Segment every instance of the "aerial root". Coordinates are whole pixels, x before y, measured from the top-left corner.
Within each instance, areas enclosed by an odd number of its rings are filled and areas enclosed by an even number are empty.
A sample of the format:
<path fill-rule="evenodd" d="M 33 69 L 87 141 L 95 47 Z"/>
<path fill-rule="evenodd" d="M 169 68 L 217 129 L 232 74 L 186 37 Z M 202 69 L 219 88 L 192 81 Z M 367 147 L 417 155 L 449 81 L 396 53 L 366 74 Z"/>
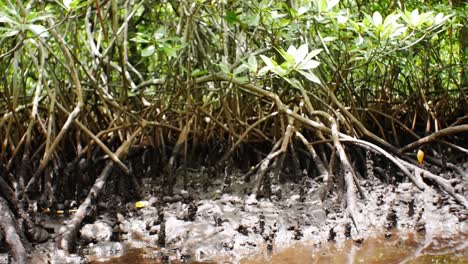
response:
<path fill-rule="evenodd" d="M 455 201 L 456 201 L 467 209 L 468 209 L 468 202 L 465 198 L 465 197 L 455 192 L 455 189 L 451 186 L 451 181 L 444 178 L 440 176 L 434 174 L 429 171 L 410 163 L 399 159 L 400 162 L 406 166 L 414 171 L 414 173 L 419 175 L 423 178 L 428 179 L 436 183 L 438 186 L 455 199 Z"/>
<path fill-rule="evenodd" d="M 265 176 L 270 166 L 271 161 L 278 157 L 279 155 L 283 153 L 281 149 L 278 150 L 279 147 L 282 140 L 279 140 L 273 147 L 271 152 L 267 155 L 267 157 L 262 160 L 256 167 L 257 170 L 255 178 L 255 186 L 254 190 L 256 195 L 259 195 L 264 181 Z"/>
<path fill-rule="evenodd" d="M 4 198 L 0 196 L 0 228 L 3 232 L 5 239 L 5 241 L 9 247 L 11 251 L 13 259 L 13 263 L 26 263 L 26 259 L 27 255 L 23 244 L 17 231 L 16 224 L 14 220 L 12 212 L 9 208 L 8 204 Z"/>
<path fill-rule="evenodd" d="M 330 118 L 331 124 L 332 140 L 343 169 L 344 171 L 344 179 L 346 187 L 346 204 L 347 212 L 349 217 L 352 221 L 355 227 L 357 232 L 359 232 L 357 217 L 356 192 L 356 187 L 361 188 L 354 174 L 354 170 L 350 163 L 348 159 L 345 151 L 342 145 L 339 140 L 338 128 L 335 120 Z M 362 198 L 366 200 L 366 196 L 363 190 L 361 189 L 360 193 Z"/>
<path fill-rule="evenodd" d="M 399 167 L 404 174 L 410 178 L 413 183 L 421 190 L 431 188 L 423 182 L 423 178 L 431 180 L 434 182 L 442 189 L 455 199 L 455 201 L 463 206 L 468 210 L 468 203 L 466 199 L 461 195 L 456 193 L 449 180 L 446 179 L 440 176 L 436 175 L 425 169 L 401 159 L 393 156 L 384 150 L 377 146 L 371 143 L 362 140 L 346 137 L 339 140 L 345 142 L 350 142 L 359 146 L 363 147 L 379 154 L 383 155 L 394 163 L 398 167 Z M 410 172 L 411 169 L 413 173 Z"/>
<path fill-rule="evenodd" d="M 410 144 L 400 149 L 401 152 L 403 152 L 411 150 L 435 140 L 441 137 L 453 134 L 460 133 L 467 133 L 468 131 L 468 125 L 461 125 L 457 126 L 449 127 L 446 128 L 433 133 Z"/>
<path fill-rule="evenodd" d="M 66 229 L 57 239 L 56 245 L 58 249 L 64 250 L 68 252 L 70 251 L 73 245 L 74 241 L 76 237 L 77 231 L 85 217 L 87 216 L 90 211 L 91 206 L 96 203 L 98 197 L 103 189 L 108 178 L 112 170 L 114 163 L 112 160 L 109 160 L 100 175 L 97 177 L 95 182 L 84 202 L 80 205 L 73 217 L 67 225 Z M 119 159 L 126 155 L 133 141 L 142 129 L 138 128 L 117 150 L 115 154 Z"/>

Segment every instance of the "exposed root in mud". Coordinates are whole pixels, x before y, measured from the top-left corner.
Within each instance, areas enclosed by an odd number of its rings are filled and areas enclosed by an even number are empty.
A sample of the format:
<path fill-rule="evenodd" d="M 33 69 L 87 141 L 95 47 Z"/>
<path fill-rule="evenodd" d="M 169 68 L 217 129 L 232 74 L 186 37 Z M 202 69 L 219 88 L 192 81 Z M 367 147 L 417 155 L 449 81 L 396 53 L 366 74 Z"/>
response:
<path fill-rule="evenodd" d="M 90 207 L 96 204 L 98 198 L 106 183 L 107 179 L 110 174 L 114 164 L 112 161 L 108 161 L 104 169 L 96 180 L 85 200 L 80 206 L 77 211 L 67 225 L 66 229 L 57 239 L 57 248 L 61 250 L 69 251 L 72 249 L 75 242 L 77 232 L 83 220 L 87 215 L 90 211 Z M 119 159 L 126 155 L 135 137 L 140 133 L 139 129 L 132 134 L 120 147 L 115 154 Z"/>
<path fill-rule="evenodd" d="M 0 196 L 0 228 L 3 232 L 3 235 L 7 244 L 10 249 L 12 257 L 14 263 L 26 263 L 27 255 L 26 251 L 21 240 L 17 230 L 16 223 L 14 219 L 13 215 L 8 206 L 7 202 Z"/>

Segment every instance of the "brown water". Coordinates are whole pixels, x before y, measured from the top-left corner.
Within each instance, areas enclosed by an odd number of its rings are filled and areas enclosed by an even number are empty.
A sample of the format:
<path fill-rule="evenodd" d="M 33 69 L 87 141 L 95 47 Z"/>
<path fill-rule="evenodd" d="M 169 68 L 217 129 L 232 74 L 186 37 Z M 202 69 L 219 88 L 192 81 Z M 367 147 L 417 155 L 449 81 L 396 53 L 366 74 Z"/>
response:
<path fill-rule="evenodd" d="M 370 238 L 363 241 L 355 241 L 349 240 L 339 246 L 333 243 L 321 246 L 315 246 L 302 244 L 294 246 L 278 252 L 271 256 L 263 255 L 240 262 L 246 264 L 275 263 L 279 264 L 310 263 L 367 263 L 371 264 L 398 263 L 404 262 L 409 263 L 468 263 L 468 234 L 463 234 L 458 237 L 453 237 L 449 239 L 435 238 L 430 241 L 425 241 L 424 236 L 413 234 L 408 234 L 404 237 L 398 236 L 394 233 L 391 237 L 386 238 L 384 234 Z"/>
<path fill-rule="evenodd" d="M 264 251 L 251 258 L 241 260 L 240 264 L 258 264 L 269 263 L 282 264 L 325 263 L 367 263 L 371 264 L 404 263 L 429 263 L 433 264 L 438 263 L 468 263 L 468 234 L 466 233 L 453 237 L 447 238 L 437 237 L 429 239 L 423 235 L 410 233 L 404 234 L 392 233 L 391 236 L 379 234 L 362 241 L 347 240 L 339 245 L 334 243 L 329 243 L 320 246 L 304 243 L 280 250 L 270 255 Z M 110 263 L 117 264 L 121 263 L 130 264 L 153 264 L 162 263 L 160 259 L 155 259 L 149 249 L 131 249 L 124 256 L 105 261 L 95 261 L 91 263 L 110 264 Z M 212 258 L 221 262 L 190 262 L 193 263 L 233 263 L 228 260 L 215 256 Z"/>

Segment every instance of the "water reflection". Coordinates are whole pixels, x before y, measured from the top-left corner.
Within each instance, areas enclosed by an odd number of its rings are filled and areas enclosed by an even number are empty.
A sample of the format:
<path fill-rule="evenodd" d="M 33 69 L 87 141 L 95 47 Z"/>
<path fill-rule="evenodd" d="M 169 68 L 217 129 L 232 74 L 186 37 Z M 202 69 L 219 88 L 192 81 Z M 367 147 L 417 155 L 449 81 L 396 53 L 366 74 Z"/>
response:
<path fill-rule="evenodd" d="M 314 263 L 372 263 L 376 264 L 395 263 L 468 263 L 468 234 L 461 234 L 457 237 L 445 238 L 440 237 L 428 239 L 425 235 L 411 233 L 403 234 L 392 233 L 387 235 L 381 234 L 362 241 L 357 241 L 347 240 L 344 244 L 338 245 L 334 243 L 328 243 L 322 246 L 317 246 L 300 244 L 276 253 L 271 256 L 263 254 L 251 259 L 240 261 L 244 264 L 277 263 L 275 264 Z"/>
<path fill-rule="evenodd" d="M 428 236 L 423 234 L 407 233 L 393 233 L 389 234 L 379 234 L 365 240 L 359 241 L 348 240 L 341 244 L 329 243 L 320 246 L 306 243 L 298 244 L 288 248 L 278 251 L 271 255 L 264 251 L 251 258 L 241 260 L 240 264 L 254 264 L 273 263 L 277 264 L 330 263 L 372 263 L 376 264 L 401 263 L 468 263 L 468 233 L 459 234 L 458 236 L 447 238 L 440 237 L 428 238 Z M 148 249 L 129 249 L 124 256 L 105 261 L 101 261 L 95 260 L 91 262 L 100 264 L 109 263 L 117 264 L 122 263 L 155 264 L 164 262 Z M 218 263 L 220 262 L 186 262 L 189 263 Z M 220 263 L 233 263 L 226 260 Z M 182 262 L 171 262 L 169 263 L 180 263 Z"/>

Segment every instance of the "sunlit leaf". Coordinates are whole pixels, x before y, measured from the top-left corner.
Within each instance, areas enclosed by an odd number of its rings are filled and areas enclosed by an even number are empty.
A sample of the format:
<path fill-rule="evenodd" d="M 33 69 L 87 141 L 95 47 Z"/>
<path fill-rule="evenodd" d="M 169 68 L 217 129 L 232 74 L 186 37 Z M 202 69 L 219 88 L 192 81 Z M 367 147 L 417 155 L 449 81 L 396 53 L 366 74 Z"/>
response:
<path fill-rule="evenodd" d="M 319 9 L 319 13 L 326 11 L 328 6 L 327 0 L 319 0 L 319 6 L 318 4 Z"/>
<path fill-rule="evenodd" d="M 66 9 L 69 10 L 70 10 L 70 6 L 73 1 L 74 0 L 63 0 L 63 4 Z"/>
<path fill-rule="evenodd" d="M 289 54 L 295 54 L 297 50 L 295 47 L 296 46 L 290 45 L 287 50 L 286 52 Z"/>
<path fill-rule="evenodd" d="M 29 25 L 28 24 L 27 28 L 36 35 L 41 37 L 45 37 L 49 35 L 48 34 L 47 30 L 44 26 L 40 25 L 36 25 L 33 24 Z"/>
<path fill-rule="evenodd" d="M 284 81 L 285 80 L 289 83 L 294 87 L 299 89 L 303 87 L 302 86 L 300 82 L 298 82 L 300 81 L 294 78 L 288 78 L 284 77 Z"/>
<path fill-rule="evenodd" d="M 153 37 L 157 40 L 161 40 L 166 34 L 166 29 L 163 27 L 159 27 L 153 35 Z"/>
<path fill-rule="evenodd" d="M 295 62 L 294 55 L 292 54 L 296 54 L 297 50 L 296 49 L 292 44 L 288 49 L 288 51 L 283 51 L 285 50 L 281 49 L 278 50 L 281 55 L 289 64 L 293 65 Z"/>
<path fill-rule="evenodd" d="M 410 17 L 411 21 L 411 25 L 413 26 L 417 26 L 419 22 L 420 18 L 418 9 L 416 9 L 412 11 Z"/>
<path fill-rule="evenodd" d="M 331 37 L 330 36 L 323 38 L 324 43 L 325 42 L 329 42 L 334 41 L 338 39 L 337 37 Z"/>
<path fill-rule="evenodd" d="M 310 72 L 299 70 L 298 72 L 308 79 L 309 80 L 316 83 L 321 84 L 321 82 L 316 75 Z"/>
<path fill-rule="evenodd" d="M 385 27 L 392 25 L 394 25 L 399 24 L 395 22 L 402 16 L 399 14 L 391 14 L 389 15 L 385 18 L 385 19 L 383 23 Z"/>
<path fill-rule="evenodd" d="M 321 52 L 322 52 L 323 49 L 317 49 L 313 50 L 306 56 L 305 61 L 306 61 L 310 60 L 316 56 Z"/>
<path fill-rule="evenodd" d="M 255 27 L 259 25 L 260 19 L 260 15 L 258 14 L 254 14 L 252 15 L 242 16 L 241 19 L 242 23 L 246 24 L 251 27 Z"/>
<path fill-rule="evenodd" d="M 265 55 L 260 55 L 260 57 L 266 65 L 267 67 L 272 68 L 278 64 L 268 57 L 264 56 Z"/>
<path fill-rule="evenodd" d="M 375 12 L 374 13 L 372 19 L 375 26 L 381 25 L 382 23 L 382 18 L 381 14 L 377 11 Z"/>
<path fill-rule="evenodd" d="M 0 37 L 11 37 L 17 35 L 19 32 L 19 30 L 8 28 L 0 27 L 0 32 L 3 31 L 5 32 L 3 33 L 2 34 L 1 32 Z"/>
<path fill-rule="evenodd" d="M 257 68 L 257 62 L 256 57 L 251 55 L 250 57 L 249 55 L 248 62 L 253 68 Z"/>
<path fill-rule="evenodd" d="M 152 42 L 148 39 L 150 38 L 147 34 L 141 33 L 137 33 L 135 34 L 137 35 L 129 40 L 137 43 L 149 43 Z"/>
<path fill-rule="evenodd" d="M 293 56 L 296 63 L 303 61 L 306 56 L 308 53 L 308 46 L 307 44 L 303 44 L 298 48 L 294 54 L 290 54 Z"/>
<path fill-rule="evenodd" d="M 279 13 L 275 10 L 271 12 L 271 17 L 274 19 L 278 19 L 282 18 L 286 16 L 286 14 L 283 14 Z"/>
<path fill-rule="evenodd" d="M 307 70 L 315 68 L 319 66 L 320 64 L 321 63 L 315 60 L 308 60 L 310 61 L 305 61 L 305 62 L 300 64 L 298 67 L 298 69 L 305 70 Z"/>
<path fill-rule="evenodd" d="M 329 11 L 335 7 L 337 4 L 338 6 L 339 0 L 328 0 L 327 2 L 327 6 L 326 10 Z"/>
<path fill-rule="evenodd" d="M 237 75 L 247 70 L 248 68 L 245 64 L 241 64 L 241 65 L 234 69 L 233 74 L 236 75 Z"/>
<path fill-rule="evenodd" d="M 264 66 L 266 67 L 261 68 L 258 73 L 259 76 L 262 76 L 270 71 L 271 68 L 267 67 L 269 66 Z"/>
<path fill-rule="evenodd" d="M 340 24 L 345 24 L 348 20 L 348 15 L 347 15 L 340 14 L 336 16 L 337 22 Z"/>
<path fill-rule="evenodd" d="M 153 45 L 151 45 L 147 47 L 142 50 L 141 55 L 143 57 L 148 57 L 154 54 L 155 50 L 155 46 Z"/>
<path fill-rule="evenodd" d="M 228 74 L 230 74 L 230 71 L 229 66 L 224 63 L 219 63 L 218 65 L 223 73 Z"/>
<path fill-rule="evenodd" d="M 15 21 L 10 18 L 7 16 L 3 14 L 0 14 L 0 23 L 4 23 L 15 24 Z"/>
<path fill-rule="evenodd" d="M 284 76 L 288 75 L 291 71 L 292 70 L 290 66 L 289 65 L 285 67 L 284 64 L 285 66 L 284 62 L 282 65 L 279 65 L 272 68 L 271 71 L 280 76 Z"/>
<path fill-rule="evenodd" d="M 298 16 L 302 16 L 301 15 L 306 13 L 311 9 L 307 6 L 302 6 L 298 8 L 297 12 Z"/>
<path fill-rule="evenodd" d="M 255 56 L 251 56 L 253 55 L 249 56 L 248 61 L 249 62 L 243 64 L 250 70 L 248 71 L 255 72 L 257 71 L 258 64 L 256 59 Z"/>
<path fill-rule="evenodd" d="M 441 24 L 448 20 L 449 17 L 448 16 L 444 16 L 444 14 L 440 13 L 438 13 L 434 18 L 434 24 L 439 25 L 437 24 Z"/>
<path fill-rule="evenodd" d="M 389 36 L 392 37 L 397 37 L 403 34 L 407 31 L 407 27 L 402 26 L 393 31 L 391 35 Z"/>
<path fill-rule="evenodd" d="M 355 45 L 357 46 L 361 45 L 364 41 L 363 37 L 360 35 L 359 34 L 355 41 Z"/>

